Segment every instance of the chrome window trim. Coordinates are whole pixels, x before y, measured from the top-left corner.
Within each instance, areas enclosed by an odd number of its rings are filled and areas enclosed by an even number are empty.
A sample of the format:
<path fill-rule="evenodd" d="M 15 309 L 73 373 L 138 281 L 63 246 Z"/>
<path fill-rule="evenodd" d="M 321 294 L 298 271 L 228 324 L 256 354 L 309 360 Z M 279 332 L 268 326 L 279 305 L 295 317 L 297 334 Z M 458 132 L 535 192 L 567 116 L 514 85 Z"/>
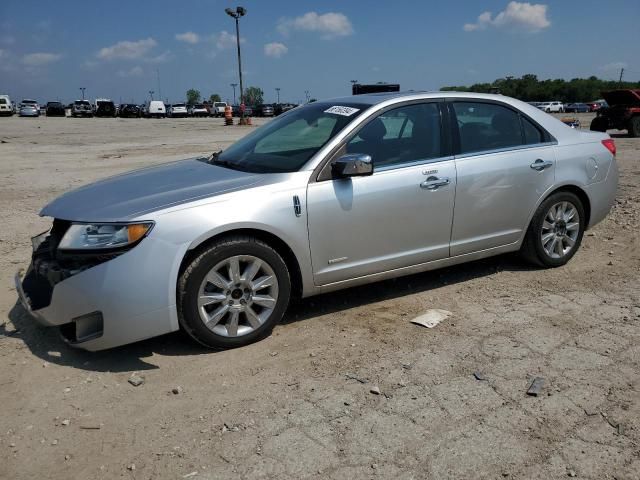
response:
<path fill-rule="evenodd" d="M 383 172 L 396 170 L 404 168 L 408 168 L 418 166 L 454 160 L 456 158 L 452 155 L 450 156 L 440 157 L 428 159 L 423 159 L 391 165 L 376 168 L 375 163 L 374 164 L 374 168 L 373 175 L 379 172 Z"/>
<path fill-rule="evenodd" d="M 521 145 L 497 149 L 487 150 L 481 150 L 473 152 L 469 152 L 462 154 L 458 154 L 454 155 L 454 159 L 464 159 L 464 158 L 501 153 L 505 153 L 513 151 L 518 151 L 528 149 L 544 147 L 549 146 L 554 146 L 559 144 L 556 140 L 551 142 L 547 142 L 535 144 Z"/>

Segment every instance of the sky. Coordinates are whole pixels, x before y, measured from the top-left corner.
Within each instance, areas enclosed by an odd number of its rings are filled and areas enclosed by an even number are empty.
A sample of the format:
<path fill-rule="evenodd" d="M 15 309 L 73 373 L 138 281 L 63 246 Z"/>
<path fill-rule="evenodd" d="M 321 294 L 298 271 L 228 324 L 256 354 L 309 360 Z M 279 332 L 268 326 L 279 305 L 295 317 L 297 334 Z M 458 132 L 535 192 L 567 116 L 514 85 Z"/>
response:
<path fill-rule="evenodd" d="M 367 1 L 242 0 L 238 2 L 210 0 L 112 0 L 100 2 L 81 0 L 0 0 L 0 94 L 10 94 L 14 100 L 33 98 L 42 102 L 57 100 L 68 102 L 81 97 L 80 87 L 86 87 L 86 98 L 106 97 L 118 102 L 144 102 L 151 91 L 172 103 L 184 100 L 187 89 L 196 88 L 206 97 L 217 92 L 225 100 L 233 100 L 232 83 L 238 83 L 235 23 L 224 11 L 227 7 L 245 6 L 247 13 L 240 21 L 244 85 L 262 87 L 266 103 L 276 101 L 276 88 L 280 88 L 280 101 L 300 102 L 308 95 L 320 99 L 350 94 L 350 79 L 369 84 L 381 81 L 400 84 L 403 90 L 435 90 L 447 85 L 469 85 L 511 75 L 536 74 L 540 79 L 596 76 L 616 80 L 623 67 L 625 80 L 640 81 L 640 56 L 636 53 L 640 40 L 640 0 L 550 0 L 539 3 L 502 0 L 432 1 L 423 0 Z"/>

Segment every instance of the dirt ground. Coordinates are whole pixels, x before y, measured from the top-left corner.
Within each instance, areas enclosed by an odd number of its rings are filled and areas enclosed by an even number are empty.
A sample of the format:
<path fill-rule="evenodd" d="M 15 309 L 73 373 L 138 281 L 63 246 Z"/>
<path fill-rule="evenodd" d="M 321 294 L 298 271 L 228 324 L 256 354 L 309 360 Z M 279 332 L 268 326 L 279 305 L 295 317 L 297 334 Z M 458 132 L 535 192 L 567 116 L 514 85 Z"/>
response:
<path fill-rule="evenodd" d="M 30 262 L 30 237 L 48 228 L 51 221 L 36 216 L 41 206 L 70 188 L 122 171 L 213 151 L 249 131 L 243 127 L 223 127 L 220 119 L 151 120 L 27 118 L 0 118 L 0 362 L 0 478 L 50 479 L 218 479 L 485 478 L 537 478 L 640 479 L 640 139 L 616 138 L 621 178 L 617 202 L 608 219 L 586 234 L 581 250 L 568 266 L 552 270 L 532 269 L 513 254 L 308 299 L 292 307 L 270 338 L 249 347 L 214 353 L 204 350 L 179 333 L 96 354 L 67 348 L 54 331 L 36 327 L 17 303 L 12 274 Z M 410 324 L 409 319 L 429 308 L 449 309 L 454 315 L 432 330 Z M 534 376 L 546 379 L 540 397 L 525 393 Z M 135 371 L 146 381 L 136 388 L 127 381 Z M 586 126 L 590 115 L 580 115 Z"/>

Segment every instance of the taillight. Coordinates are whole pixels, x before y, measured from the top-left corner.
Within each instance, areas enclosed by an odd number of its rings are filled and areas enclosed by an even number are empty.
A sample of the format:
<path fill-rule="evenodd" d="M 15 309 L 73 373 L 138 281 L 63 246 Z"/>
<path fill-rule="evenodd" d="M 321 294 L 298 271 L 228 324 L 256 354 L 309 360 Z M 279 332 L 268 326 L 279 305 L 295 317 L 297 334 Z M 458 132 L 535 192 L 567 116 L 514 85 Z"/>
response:
<path fill-rule="evenodd" d="M 602 144 L 610 151 L 612 155 L 616 156 L 616 147 L 615 143 L 613 139 L 604 139 L 606 140 L 602 140 Z"/>

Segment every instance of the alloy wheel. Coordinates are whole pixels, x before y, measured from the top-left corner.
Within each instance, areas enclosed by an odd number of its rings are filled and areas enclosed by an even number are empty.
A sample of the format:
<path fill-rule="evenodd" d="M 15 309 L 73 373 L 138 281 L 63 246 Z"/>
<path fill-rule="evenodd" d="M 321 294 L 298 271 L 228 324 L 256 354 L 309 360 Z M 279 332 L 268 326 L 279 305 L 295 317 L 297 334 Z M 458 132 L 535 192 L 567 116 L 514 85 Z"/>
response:
<path fill-rule="evenodd" d="M 546 215 L 543 222 L 541 232 L 541 240 L 544 251 L 550 257 L 556 259 L 563 258 L 572 251 L 577 241 L 580 230 L 580 219 L 577 208 L 571 202 L 565 201 L 561 201 L 551 206 Z"/>
<path fill-rule="evenodd" d="M 266 322 L 273 312 L 278 298 L 278 282 L 275 272 L 269 264 L 260 258 L 250 255 L 239 255 L 230 257 L 218 263 L 209 271 L 200 285 L 198 299 L 198 311 L 203 324 L 217 335 L 228 337 L 238 337 L 246 335 L 256 330 Z"/>

